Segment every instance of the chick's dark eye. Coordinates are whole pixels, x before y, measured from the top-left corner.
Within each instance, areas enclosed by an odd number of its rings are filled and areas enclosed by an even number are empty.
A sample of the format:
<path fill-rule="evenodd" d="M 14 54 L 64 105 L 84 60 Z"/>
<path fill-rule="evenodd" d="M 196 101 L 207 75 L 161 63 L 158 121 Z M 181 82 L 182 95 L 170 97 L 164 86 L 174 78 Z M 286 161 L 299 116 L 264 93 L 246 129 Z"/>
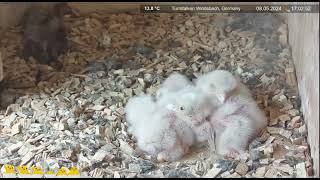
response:
<path fill-rule="evenodd" d="M 180 107 L 180 110 L 184 110 L 184 107 Z"/>

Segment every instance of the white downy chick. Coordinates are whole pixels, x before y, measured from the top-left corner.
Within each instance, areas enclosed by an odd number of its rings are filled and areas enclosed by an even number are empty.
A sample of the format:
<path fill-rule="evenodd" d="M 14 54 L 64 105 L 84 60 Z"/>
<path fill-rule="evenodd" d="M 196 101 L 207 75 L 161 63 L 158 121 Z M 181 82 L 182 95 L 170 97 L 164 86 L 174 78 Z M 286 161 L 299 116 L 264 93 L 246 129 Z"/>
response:
<path fill-rule="evenodd" d="M 189 125 L 184 121 L 180 119 L 176 116 L 174 114 L 171 110 L 170 112 L 171 116 L 175 116 L 175 119 L 171 119 L 171 123 L 169 129 L 167 129 L 167 133 L 174 131 L 176 136 L 174 137 L 176 138 L 169 137 L 165 137 L 163 140 L 164 143 L 169 142 L 174 142 L 174 145 L 170 147 L 166 146 L 163 151 L 159 153 L 157 159 L 160 161 L 170 161 L 170 162 L 178 160 L 184 155 L 188 153 L 189 151 L 189 147 L 193 145 L 195 142 L 195 135 L 193 131 Z M 167 110 L 163 110 L 167 112 L 168 112 Z"/>
<path fill-rule="evenodd" d="M 187 77 L 177 72 L 173 72 L 173 73 L 169 75 L 167 79 L 163 82 L 159 90 L 158 90 L 156 94 L 156 98 L 159 99 L 164 95 L 171 92 L 176 92 L 182 89 L 187 86 L 191 85 L 192 84 Z"/>
<path fill-rule="evenodd" d="M 249 90 L 241 83 L 240 79 L 234 76 L 230 72 L 223 70 L 216 70 L 201 76 L 196 80 L 196 87 L 200 89 L 203 93 L 207 94 L 212 98 L 213 104 L 220 104 L 224 103 L 226 99 L 232 95 L 234 96 L 234 95 L 238 94 L 244 96 L 250 97 L 251 95 Z M 219 101 L 216 100 L 218 99 Z"/>
<path fill-rule="evenodd" d="M 200 77 L 196 82 L 196 87 L 206 94 L 207 94 L 208 98 L 212 99 L 212 103 L 216 105 L 216 109 L 213 113 L 210 120 L 214 130 L 215 140 L 210 142 L 215 142 L 216 150 L 218 154 L 225 155 L 233 157 L 238 154 L 244 152 L 249 141 L 259 130 L 267 125 L 267 121 L 264 113 L 260 110 L 255 101 L 251 96 L 250 91 L 241 82 L 239 78 L 234 76 L 230 72 L 223 70 L 216 70 Z M 220 101 L 216 101 L 217 98 Z"/>
<path fill-rule="evenodd" d="M 259 131 L 267 125 L 267 120 L 263 112 L 259 108 L 254 99 L 246 96 L 236 95 L 238 96 L 232 96 L 227 99 L 224 104 L 219 107 L 212 115 L 210 121 L 213 126 L 215 134 L 215 140 L 216 150 L 218 154 L 234 157 L 239 154 L 243 153 L 246 149 L 249 142 Z"/>
<path fill-rule="evenodd" d="M 188 147 L 192 145 L 194 136 L 192 130 L 182 121 L 177 120 L 177 117 L 170 111 L 164 108 L 155 108 L 155 102 L 153 102 L 152 97 L 148 95 L 141 95 L 143 96 L 134 97 L 128 101 L 125 109 L 126 113 L 126 117 L 129 124 L 129 132 L 133 134 L 137 139 L 137 143 L 139 148 L 149 154 L 154 156 L 158 156 L 158 160 L 173 161 L 180 159 L 188 151 Z"/>
<path fill-rule="evenodd" d="M 157 102 L 157 106 L 166 108 L 169 110 L 173 111 L 178 118 L 186 122 L 192 129 L 196 137 L 196 142 L 205 142 L 208 138 L 209 132 L 212 128 L 210 122 L 206 120 L 212 112 L 212 108 L 210 102 L 195 86 L 190 85 L 176 92 L 167 93 Z"/>
<path fill-rule="evenodd" d="M 138 146 L 143 150 L 153 155 L 157 155 L 157 159 L 160 161 L 168 161 L 170 162 L 178 160 L 189 151 L 189 147 L 194 144 L 194 135 L 192 129 L 184 121 L 180 120 L 171 112 L 165 109 L 160 109 L 155 112 L 151 117 L 151 121 L 147 122 L 149 126 L 139 128 L 138 132 L 143 132 L 138 134 L 137 138 L 138 140 Z"/>
<path fill-rule="evenodd" d="M 240 79 L 234 76 L 230 72 L 223 70 L 217 70 L 210 72 L 199 77 L 196 81 L 196 88 L 200 90 L 204 95 L 208 99 L 210 99 L 211 104 L 210 104 L 214 114 L 216 113 L 215 110 L 219 108 L 223 105 L 228 98 L 241 96 L 250 98 L 251 96 L 249 90 L 241 83 Z M 208 131 L 212 134 L 205 136 L 209 138 L 209 142 L 211 147 L 215 147 L 214 142 L 215 144 L 215 138 L 217 130 L 222 130 L 215 128 L 214 131 Z M 238 106 L 229 109 L 225 108 L 230 114 L 236 110 Z M 210 119 L 211 125 L 215 125 L 211 121 Z M 221 113 L 224 115 L 226 114 Z"/>
<path fill-rule="evenodd" d="M 150 95 L 139 95 L 141 96 L 132 97 L 128 102 L 125 108 L 126 118 L 129 125 L 128 132 L 134 135 L 137 139 L 139 148 L 151 155 L 156 156 L 161 150 L 161 145 L 160 140 L 163 133 L 163 129 L 166 129 L 169 125 L 169 121 L 162 121 L 159 116 L 155 116 L 154 111 L 155 113 L 155 103 Z M 167 135 L 174 137 L 176 135 Z"/>
<path fill-rule="evenodd" d="M 163 95 L 162 98 L 157 101 L 157 107 L 164 107 L 175 112 L 177 116 L 181 119 L 185 119 L 187 117 L 192 118 L 192 123 L 196 124 L 200 123 L 197 121 L 201 121 L 204 120 L 204 116 L 206 116 L 201 112 L 205 112 L 208 114 L 210 109 L 209 106 L 207 106 L 209 102 L 203 95 L 195 86 L 191 85 L 189 85 L 178 91 L 174 92 L 170 92 Z"/>
<path fill-rule="evenodd" d="M 128 132 L 133 133 L 134 133 L 135 129 L 140 126 L 142 125 L 149 120 L 151 116 L 150 116 L 155 110 L 155 103 L 153 100 L 151 95 L 139 95 L 141 96 L 137 96 L 130 98 L 125 107 L 125 109 L 126 119 L 129 124 Z"/>
<path fill-rule="evenodd" d="M 222 104 L 225 103 L 224 107 L 229 107 L 225 109 L 224 115 L 231 114 L 238 110 L 240 106 L 246 106 L 250 109 L 246 109 L 251 116 L 253 116 L 254 121 L 256 121 L 263 126 L 266 124 L 265 117 L 263 113 L 259 108 L 255 101 L 252 97 L 249 89 L 241 82 L 239 77 L 233 76 L 230 72 L 223 70 L 215 70 L 199 78 L 196 83 L 196 87 L 200 89 L 211 98 L 213 96 L 220 96 L 218 98 Z M 218 112 L 213 112 L 216 114 Z M 220 108 L 220 110 L 224 108 Z"/>

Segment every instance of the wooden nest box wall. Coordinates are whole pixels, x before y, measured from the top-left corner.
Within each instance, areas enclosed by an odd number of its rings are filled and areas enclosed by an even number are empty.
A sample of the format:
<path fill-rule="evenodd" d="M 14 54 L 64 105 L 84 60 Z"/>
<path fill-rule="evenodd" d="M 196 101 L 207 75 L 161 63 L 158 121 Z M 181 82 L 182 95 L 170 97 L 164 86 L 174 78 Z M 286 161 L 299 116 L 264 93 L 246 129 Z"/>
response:
<path fill-rule="evenodd" d="M 308 134 L 308 140 L 310 145 L 311 153 L 313 160 L 315 176 L 319 176 L 319 13 L 314 13 L 306 14 L 300 13 L 295 14 L 286 14 L 285 17 L 287 18 L 289 34 L 288 41 L 291 46 L 294 65 L 291 72 L 285 72 L 292 75 L 291 81 L 294 83 L 296 78 L 299 88 L 299 93 L 301 97 L 302 111 L 307 124 Z M 86 13 L 102 11 L 111 12 L 122 12 L 125 10 L 132 10 L 134 11 L 139 9 L 139 3 L 68 3 L 71 7 L 81 13 Z M 26 9 L 32 5 L 32 3 L 6 3 L 2 2 L 0 5 L 0 30 L 17 23 Z M 3 77 L 1 53 L 0 56 L 0 82 Z M 51 4 L 43 3 L 44 6 Z"/>

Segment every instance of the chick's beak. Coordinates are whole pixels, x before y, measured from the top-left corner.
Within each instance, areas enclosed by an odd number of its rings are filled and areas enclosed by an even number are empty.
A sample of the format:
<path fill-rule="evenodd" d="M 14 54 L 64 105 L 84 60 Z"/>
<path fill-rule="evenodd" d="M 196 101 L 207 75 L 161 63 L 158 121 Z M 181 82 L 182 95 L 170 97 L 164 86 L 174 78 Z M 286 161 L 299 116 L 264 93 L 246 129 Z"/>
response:
<path fill-rule="evenodd" d="M 216 96 L 221 103 L 224 103 L 226 99 L 226 94 L 224 93 L 217 93 Z"/>

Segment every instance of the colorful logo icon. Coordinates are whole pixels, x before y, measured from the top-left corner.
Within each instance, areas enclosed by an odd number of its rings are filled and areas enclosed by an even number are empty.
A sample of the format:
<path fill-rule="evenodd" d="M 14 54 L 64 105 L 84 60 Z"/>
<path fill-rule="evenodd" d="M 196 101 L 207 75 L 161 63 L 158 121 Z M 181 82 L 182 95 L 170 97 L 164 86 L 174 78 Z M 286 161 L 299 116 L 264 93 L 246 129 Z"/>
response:
<path fill-rule="evenodd" d="M 70 170 L 67 168 L 63 167 L 59 169 L 57 173 L 51 169 L 49 169 L 45 172 L 42 168 L 34 165 L 30 168 L 32 170 L 29 170 L 29 167 L 24 165 L 23 166 L 19 166 L 15 169 L 16 168 L 12 165 L 6 164 L 1 167 L 1 170 L 0 177 L 10 178 L 14 178 L 18 177 L 23 178 L 27 178 L 31 177 L 40 178 L 45 177 L 43 178 L 58 177 L 80 177 L 80 173 L 77 167 L 71 167 Z"/>

